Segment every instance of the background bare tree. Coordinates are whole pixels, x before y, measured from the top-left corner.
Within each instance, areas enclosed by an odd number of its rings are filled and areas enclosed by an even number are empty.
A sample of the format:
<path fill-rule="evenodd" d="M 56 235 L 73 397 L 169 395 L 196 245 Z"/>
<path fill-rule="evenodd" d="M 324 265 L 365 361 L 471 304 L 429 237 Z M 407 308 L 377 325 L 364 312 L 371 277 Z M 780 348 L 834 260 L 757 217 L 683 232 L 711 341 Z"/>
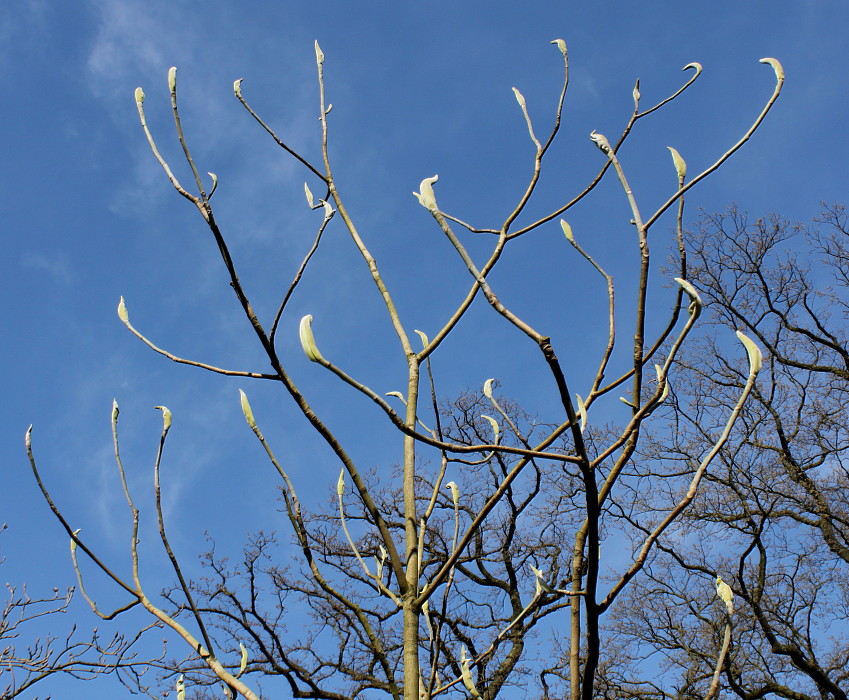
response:
<path fill-rule="evenodd" d="M 173 415 L 162 405 L 163 427 L 154 468 L 155 507 L 160 539 L 178 582 L 159 599 L 140 582 L 139 513 L 119 451 L 117 402 L 112 411 L 115 458 L 131 521 L 129 574 L 98 557 L 95 544 L 71 523 L 42 480 L 27 433 L 30 463 L 45 498 L 67 533 L 83 593 L 100 616 L 115 617 L 140 606 L 187 644 L 189 657 L 172 663 L 179 691 L 222 685 L 231 697 L 259 698 L 262 677 L 282 676 L 295 697 L 352 698 L 376 692 L 410 700 L 453 694 L 490 698 L 535 676 L 546 696 L 589 699 L 615 685 L 616 649 L 608 646 L 602 622 L 667 538 L 667 530 L 684 519 L 715 457 L 726 447 L 761 366 L 761 352 L 745 334 L 737 333 L 748 358 L 727 396 L 704 396 L 722 410 L 694 420 L 706 445 L 694 460 L 664 459 L 677 446 L 676 413 L 664 409 L 685 342 L 701 316 L 702 302 L 684 260 L 683 195 L 727 161 L 754 133 L 779 96 L 785 76 L 777 59 L 762 59 L 775 74 L 775 86 L 748 130 L 709 166 L 688 180 L 686 162 L 673 147 L 667 195 L 648 207 L 639 205 L 618 153 L 637 123 L 679 97 L 702 74 L 701 64 L 688 64 L 689 79 L 675 92 L 643 106 L 639 80 L 633 88 L 633 110 L 615 141 L 593 131 L 589 141 L 599 152 L 598 173 L 585 187 L 547 207 L 541 218 L 525 212 L 539 184 L 543 162 L 558 132 L 570 75 L 566 44 L 553 41 L 564 66 L 563 83 L 545 134 L 540 136 L 522 92 L 513 89 L 531 143 L 530 173 L 507 216 L 496 225 L 476 226 L 440 209 L 434 188 L 438 176 L 424 178 L 415 196 L 469 273 L 467 291 L 434 334 L 425 334 L 403 317 L 334 176 L 328 142 L 331 106 L 325 95 L 324 54 L 316 42 L 322 150 L 317 162 L 299 153 L 250 107 L 237 80 L 233 91 L 246 110 L 307 173 L 306 200 L 320 220 L 274 315 L 259 319 L 210 203 L 220 180 L 202 177 L 192 158 L 177 104 L 176 68 L 167 74 L 176 131 L 192 184 L 186 187 L 162 155 L 146 117 L 142 88 L 134 93 L 140 120 L 153 154 L 175 189 L 198 210 L 218 248 L 232 288 L 269 363 L 263 370 L 226 369 L 166 352 L 133 326 L 122 298 L 118 317 L 141 341 L 171 360 L 223 375 L 278 383 L 336 456 L 341 470 L 330 507 L 305 508 L 285 458 L 279 459 L 261 427 L 273 419 L 254 413 L 245 393 L 240 394 L 244 416 L 280 477 L 283 505 L 300 557 L 290 566 L 272 534 L 256 534 L 238 565 L 210 552 L 206 579 L 186 577 L 167 535 L 159 472 Z M 406 367 L 399 390 L 384 394 L 345 372 L 345 357 L 324 357 L 313 334 L 311 315 L 300 319 L 300 341 L 306 356 L 376 405 L 398 432 L 398 467 L 370 471 L 360 466 L 301 390 L 278 346 L 280 322 L 329 225 L 338 218 L 360 255 L 384 307 Z M 556 352 L 552 319 L 539 328 L 519 315 L 489 275 L 504 262 L 507 247 L 550 227 L 559 227 L 574 251 L 574 263 L 598 271 L 599 294 L 607 296 L 607 341 L 590 377 L 582 376 L 572 356 L 583 352 L 571 329 L 559 331 Z M 472 306 L 486 305 L 533 351 L 526 360 L 543 364 L 559 405 L 554 415 L 536 418 L 493 391 L 494 379 L 447 404 L 435 366 L 447 337 L 464 322 Z M 560 216 L 583 201 L 606 176 L 619 185 L 631 218 L 623 222 L 634 267 L 621 283 Z M 677 215 L 671 246 L 679 251 L 675 290 L 662 292 L 670 310 L 658 316 L 648 296 L 666 282 L 653 273 L 648 234 L 668 211 Z M 92 566 L 113 581 L 128 601 L 111 612 L 99 609 L 85 590 L 83 570 Z M 296 601 L 306 604 L 313 621 L 304 637 L 293 634 L 287 620 Z M 730 627 L 731 613 L 709 588 L 700 600 Z M 672 435 L 672 441 L 656 440 L 654 458 L 644 461 L 644 436 L 654 425 L 653 435 Z M 723 666 L 725 653 L 717 648 L 690 667 Z M 626 288 L 624 311 L 616 305 L 616 289 Z M 661 495 L 643 509 L 645 492 Z M 391 356 L 391 347 L 375 347 L 372 351 Z"/>
<path fill-rule="evenodd" d="M 703 492 L 643 578 L 631 592 L 630 606 L 621 610 L 615 628 L 635 664 L 649 654 L 663 658 L 679 679 L 677 694 L 633 686 L 627 697 L 691 697 L 710 674 L 721 636 L 722 619 L 704 603 L 712 572 L 721 570 L 736 594 L 734 647 L 722 672 L 728 689 L 741 698 L 846 698 L 849 687 L 849 478 L 847 469 L 849 348 L 846 321 L 849 226 L 844 206 L 826 206 L 811 227 L 773 215 L 753 221 L 736 209 L 705 217 L 689 241 L 691 278 L 704 295 L 716 333 L 694 348 L 684 363 L 688 368 L 674 388 L 679 420 L 675 433 L 656 440 L 646 456 L 686 465 L 707 448 L 706 426 L 717 422 L 746 376 L 721 339 L 723 328 L 739 328 L 756 338 L 765 350 L 765 367 L 730 441 L 707 478 Z"/>

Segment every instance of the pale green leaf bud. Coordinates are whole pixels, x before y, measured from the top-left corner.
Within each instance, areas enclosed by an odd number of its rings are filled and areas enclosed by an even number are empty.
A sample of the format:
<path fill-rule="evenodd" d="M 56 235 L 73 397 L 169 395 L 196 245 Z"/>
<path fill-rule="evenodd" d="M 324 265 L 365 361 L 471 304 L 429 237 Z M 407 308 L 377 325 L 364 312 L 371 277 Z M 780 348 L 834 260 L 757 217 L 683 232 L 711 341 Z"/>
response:
<path fill-rule="evenodd" d="M 493 430 L 494 434 L 494 442 L 497 443 L 499 438 L 500 431 L 499 426 L 496 420 L 490 416 L 482 414 L 481 413 L 481 417 L 487 420 L 490 424 Z"/>
<path fill-rule="evenodd" d="M 512 88 L 516 99 L 519 105 L 524 109 L 526 108 L 526 102 L 524 97 L 520 91 L 515 87 Z"/>
<path fill-rule="evenodd" d="M 738 338 L 745 347 L 747 351 L 751 373 L 756 374 L 761 370 L 763 357 L 761 351 L 753 341 L 740 331 L 738 330 L 736 334 Z"/>
<path fill-rule="evenodd" d="M 542 590 L 548 593 L 555 593 L 557 592 L 553 587 L 546 583 L 542 571 L 538 569 L 531 564 L 530 566 L 536 578 L 537 584 L 537 588 Z"/>
<path fill-rule="evenodd" d="M 491 379 L 486 380 L 483 386 L 483 393 L 487 398 L 492 399 L 492 387 L 495 380 L 494 378 L 489 378 Z"/>
<path fill-rule="evenodd" d="M 423 332 L 419 330 L 415 330 L 415 331 L 418 335 L 422 341 L 423 349 L 426 348 L 429 344 L 429 339 L 427 335 Z"/>
<path fill-rule="evenodd" d="M 462 645 L 461 652 L 461 672 L 463 683 L 470 695 L 474 698 L 480 698 L 481 696 L 473 682 L 470 669 L 470 660 L 466 655 L 466 647 Z"/>
<path fill-rule="evenodd" d="M 314 43 L 316 58 L 318 65 L 322 65 L 324 61 L 325 57 L 323 52 L 321 49 L 317 40 L 316 39 Z"/>
<path fill-rule="evenodd" d="M 128 313 L 123 296 L 121 295 L 117 311 L 119 318 L 123 323 L 128 324 Z"/>
<path fill-rule="evenodd" d="M 718 575 L 715 582 L 716 586 L 717 596 L 721 599 L 726 606 L 729 615 L 732 615 L 734 610 L 734 595 L 732 590 L 728 584 Z"/>
<path fill-rule="evenodd" d="M 675 281 L 680 285 L 690 298 L 691 302 L 688 309 L 689 314 L 695 319 L 700 315 L 703 303 L 700 296 L 695 288 L 687 281 L 681 278 L 675 278 Z"/>
<path fill-rule="evenodd" d="M 171 67 L 168 72 L 168 81 L 169 89 L 172 94 L 176 92 L 176 75 L 177 67 Z"/>
<path fill-rule="evenodd" d="M 641 96 L 640 89 L 640 81 L 641 80 L 637 79 L 632 94 L 635 110 L 638 108 L 639 101 Z"/>
<path fill-rule="evenodd" d="M 25 436 L 25 445 L 27 450 L 31 449 L 31 443 L 32 425 L 30 425 L 27 430 Z"/>
<path fill-rule="evenodd" d="M 452 498 L 455 508 L 459 506 L 459 501 L 460 493 L 458 485 L 453 481 L 446 483 L 446 488 L 450 489 L 452 493 Z"/>
<path fill-rule="evenodd" d="M 144 103 L 145 95 L 141 87 L 137 87 L 134 94 L 135 96 L 135 100 L 139 106 Z"/>
<path fill-rule="evenodd" d="M 433 177 L 424 179 L 420 185 L 420 193 L 415 192 L 413 193 L 416 197 L 421 205 L 430 211 L 436 211 L 437 207 L 433 188 L 433 184 L 438 181 L 438 175 L 434 175 Z"/>
<path fill-rule="evenodd" d="M 686 177 L 687 167 L 686 163 L 675 148 L 671 147 L 667 147 L 671 154 L 677 173 L 679 180 L 682 180 Z"/>
<path fill-rule="evenodd" d="M 233 89 L 234 93 L 237 97 L 241 97 L 241 84 L 244 78 L 241 78 L 234 81 L 233 85 Z"/>
<path fill-rule="evenodd" d="M 567 55 L 567 47 L 565 41 L 562 39 L 555 39 L 549 43 L 556 45 L 557 47 L 565 58 Z"/>
<path fill-rule="evenodd" d="M 695 62 L 691 62 L 682 68 L 682 71 L 685 71 L 689 69 L 694 69 L 696 72 L 696 77 L 701 73 L 703 69 L 702 64 Z"/>
<path fill-rule="evenodd" d="M 406 401 L 403 395 L 398 391 L 393 391 L 385 393 L 385 396 L 390 396 L 398 398 L 405 405 L 406 405 Z"/>
<path fill-rule="evenodd" d="M 578 413 L 580 420 L 580 429 L 582 434 L 585 432 L 587 424 L 587 413 L 585 405 L 582 397 L 578 394 L 576 394 L 577 403 L 578 407 Z"/>
<path fill-rule="evenodd" d="M 765 64 L 769 64 L 773 69 L 775 73 L 777 81 L 781 84 L 783 82 L 785 77 L 784 70 L 781 63 L 776 59 L 767 57 L 762 59 L 758 62 Z"/>
<path fill-rule="evenodd" d="M 422 605 L 422 610 L 426 616 L 429 614 L 429 601 L 426 600 Z"/>
<path fill-rule="evenodd" d="M 155 406 L 154 408 L 162 412 L 163 420 L 163 432 L 166 433 L 170 428 L 172 424 L 172 412 L 165 406 Z"/>
<path fill-rule="evenodd" d="M 314 198 L 312 193 L 307 183 L 305 181 L 304 186 L 305 195 L 308 205 L 311 209 L 315 208 Z"/>
<path fill-rule="evenodd" d="M 256 429 L 256 422 L 250 405 L 247 396 L 243 390 L 239 389 L 241 406 L 244 415 L 248 424 L 252 429 Z"/>
<path fill-rule="evenodd" d="M 590 133 L 590 139 L 606 154 L 610 154 L 612 150 L 608 141 L 606 137 L 602 134 L 598 133 L 594 130 Z"/>
<path fill-rule="evenodd" d="M 561 219 L 560 222 L 563 232 L 567 239 L 570 243 L 574 244 L 575 242 L 571 226 L 565 220 Z"/>
<path fill-rule="evenodd" d="M 343 468 L 340 472 L 339 478 L 337 484 L 337 495 L 341 497 L 344 493 L 345 485 L 344 473 L 345 473 Z"/>
<path fill-rule="evenodd" d="M 661 367 L 656 364 L 655 366 L 657 377 L 657 381 L 664 384 L 663 391 L 659 401 L 662 402 L 667 398 L 669 391 L 669 384 Z"/>
<path fill-rule="evenodd" d="M 304 352 L 311 361 L 316 362 L 323 362 L 324 360 L 316 345 L 311 327 L 312 315 L 306 315 L 301 320 L 299 330 L 300 339 Z"/>
<path fill-rule="evenodd" d="M 185 689 L 184 678 L 181 674 L 176 683 L 177 696 L 177 700 L 185 700 L 186 696 L 185 693 Z"/>
<path fill-rule="evenodd" d="M 241 652 L 240 667 L 238 672 L 237 677 L 242 675 L 246 668 L 248 660 L 248 652 L 246 648 L 241 641 L 239 645 Z"/>
<path fill-rule="evenodd" d="M 119 409 L 118 405 L 117 400 L 113 398 L 113 403 L 112 407 L 111 420 L 113 423 L 117 421 L 119 414 Z"/>
<path fill-rule="evenodd" d="M 81 527 L 73 531 L 73 536 L 70 540 L 70 550 L 73 557 L 75 555 L 78 544 L 75 538 L 76 538 L 81 530 Z"/>

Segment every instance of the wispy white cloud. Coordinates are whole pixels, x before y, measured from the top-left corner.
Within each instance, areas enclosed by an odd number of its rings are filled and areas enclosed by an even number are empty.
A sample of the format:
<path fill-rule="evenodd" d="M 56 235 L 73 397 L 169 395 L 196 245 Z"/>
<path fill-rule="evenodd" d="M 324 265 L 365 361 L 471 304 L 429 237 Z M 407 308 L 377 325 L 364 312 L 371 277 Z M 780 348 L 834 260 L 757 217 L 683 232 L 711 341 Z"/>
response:
<path fill-rule="evenodd" d="M 73 269 L 66 258 L 58 254 L 48 255 L 40 252 L 28 251 L 21 256 L 20 265 L 25 269 L 47 273 L 57 281 L 64 283 L 69 283 L 75 280 Z"/>

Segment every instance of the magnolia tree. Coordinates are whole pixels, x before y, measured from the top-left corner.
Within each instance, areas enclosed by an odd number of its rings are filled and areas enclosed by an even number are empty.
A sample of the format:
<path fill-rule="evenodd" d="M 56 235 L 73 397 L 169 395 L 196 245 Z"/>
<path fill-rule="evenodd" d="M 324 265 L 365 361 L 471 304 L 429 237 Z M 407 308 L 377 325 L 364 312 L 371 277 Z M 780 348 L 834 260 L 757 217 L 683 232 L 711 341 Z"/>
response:
<path fill-rule="evenodd" d="M 683 95 L 703 72 L 698 62 L 684 66 L 690 77 L 676 92 L 646 107 L 637 81 L 633 91 L 633 109 L 618 138 L 589 134 L 598 155 L 598 173 L 578 192 L 551 205 L 535 201 L 543 164 L 559 130 L 569 79 L 567 47 L 556 39 L 553 50 L 563 63 L 562 88 L 544 131 L 536 124 L 521 92 L 513 88 L 533 151 L 531 174 L 509 214 L 495 228 L 477 227 L 442 209 L 437 198 L 437 176 L 424 178 L 414 195 L 468 272 L 467 290 L 436 330 L 426 334 L 399 313 L 393 292 L 335 178 L 328 146 L 331 107 L 326 98 L 325 56 L 316 42 L 321 153 L 316 161 L 294 150 L 250 105 L 236 80 L 234 95 L 272 139 L 304 168 L 319 195 L 305 185 L 306 204 L 321 216 L 317 232 L 272 317 L 262 318 L 255 312 L 211 203 L 219 181 L 213 173 L 209 185 L 195 164 L 181 125 L 174 68 L 167 74 L 176 133 L 192 175 L 191 186 L 180 181 L 162 155 L 146 118 L 142 88 L 134 92 L 141 124 L 152 151 L 176 191 L 196 208 L 215 241 L 234 293 L 267 360 L 268 368 L 246 371 L 221 368 L 166 352 L 133 326 L 122 298 L 117 313 L 128 329 L 150 348 L 174 361 L 219 374 L 278 383 L 339 461 L 332 506 L 309 506 L 298 498 L 297 466 L 278 458 L 262 427 L 274 418 L 254 412 L 245 391 L 240 396 L 244 417 L 277 473 L 297 559 L 288 566 L 292 548 L 263 533 L 251 538 L 238 565 L 208 553 L 205 577 L 188 577 L 169 543 L 158 473 L 173 415 L 162 405 L 164 423 L 154 468 L 156 513 L 162 544 L 176 576 L 176 584 L 158 596 L 143 587 L 139 575 L 138 531 L 140 518 L 118 451 L 118 404 L 112 410 L 115 457 L 132 522 L 132 569 L 127 573 L 106 562 L 51 495 L 26 437 L 32 468 L 47 502 L 71 539 L 72 560 L 82 591 L 97 614 L 114 618 L 140 606 L 186 644 L 187 656 L 172 662 L 166 676 L 177 682 L 178 696 L 220 685 L 230 697 L 260 698 L 262 679 L 279 675 L 293 697 L 344 698 L 386 695 L 407 700 L 452 695 L 493 698 L 513 687 L 536 683 L 545 697 L 593 698 L 611 679 L 618 652 L 603 623 L 632 583 L 640 581 L 671 526 L 683 521 L 716 457 L 726 445 L 761 366 L 761 352 L 747 335 L 736 333 L 742 344 L 734 362 L 747 362 L 743 380 L 718 423 L 703 426 L 708 445 L 682 468 L 662 469 L 663 455 L 646 456 L 642 438 L 675 435 L 670 385 L 703 305 L 687 269 L 683 220 L 685 194 L 729 159 L 753 134 L 777 100 L 784 80 L 782 66 L 773 58 L 761 59 L 775 72 L 775 88 L 747 131 L 706 169 L 689 178 L 685 161 L 673 147 L 666 200 L 647 209 L 635 197 L 618 152 L 636 124 Z M 310 402 L 280 354 L 279 328 L 328 226 L 340 220 L 372 280 L 398 342 L 380 353 L 398 352 L 406 367 L 402 390 L 384 394 L 346 371 L 345 360 L 322 351 L 324 326 L 316 339 L 309 314 L 300 320 L 300 341 L 307 358 L 373 403 L 397 433 L 399 464 L 374 472 L 363 468 Z M 594 271 L 607 307 L 607 340 L 588 379 L 558 355 L 584 351 L 552 344 L 554 322 L 530 323 L 511 306 L 510 292 L 490 282 L 508 247 L 554 226 L 563 231 L 563 245 L 574 249 L 574 264 Z M 490 378 L 477 390 L 446 398 L 433 362 L 475 306 L 487 306 L 533 348 L 546 370 L 558 407 L 546 416 L 530 415 Z M 638 256 L 624 283 L 608 271 L 612 251 L 591 251 L 561 216 L 584 200 L 606 178 L 617 181 L 630 211 L 629 233 Z M 648 235 L 666 213 L 677 222 L 668 247 L 677 252 L 674 291 L 665 291 L 671 310 L 665 317 L 647 302 L 653 278 Z M 733 593 L 715 569 L 702 574 L 716 587 L 703 602 L 723 616 L 725 634 L 709 652 L 714 670 L 696 684 L 702 697 L 717 695 L 735 623 Z M 101 611 L 86 591 L 82 572 L 93 565 L 129 597 L 116 611 Z M 315 622 L 300 636 L 285 628 L 284 614 L 300 603 Z M 471 254 L 469 237 L 490 242 L 487 255 Z M 526 211 L 532 199 L 549 213 L 533 220 Z M 661 494 L 650 509 L 638 507 L 646 493 Z M 624 309 L 616 305 L 617 284 L 626 286 Z M 614 547 L 601 547 L 610 531 L 618 532 Z M 623 404 L 628 415 L 617 423 L 610 420 Z"/>

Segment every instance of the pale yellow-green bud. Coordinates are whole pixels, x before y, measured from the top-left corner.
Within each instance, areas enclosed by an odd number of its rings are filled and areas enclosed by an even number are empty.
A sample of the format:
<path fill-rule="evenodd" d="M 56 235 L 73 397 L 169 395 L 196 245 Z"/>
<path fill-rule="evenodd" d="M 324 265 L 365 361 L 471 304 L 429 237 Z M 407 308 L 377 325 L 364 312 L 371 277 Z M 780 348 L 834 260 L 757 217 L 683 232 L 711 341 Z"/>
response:
<path fill-rule="evenodd" d="M 415 330 L 415 331 L 418 335 L 422 341 L 423 349 L 426 348 L 429 344 L 429 339 L 427 335 L 423 332 L 419 330 Z"/>
<path fill-rule="evenodd" d="M 171 67 L 168 72 L 168 81 L 169 89 L 172 94 L 176 92 L 176 77 L 177 67 Z"/>
<path fill-rule="evenodd" d="M 165 406 L 155 406 L 154 408 L 162 412 L 163 420 L 163 432 L 167 433 L 170 428 L 172 424 L 172 412 Z"/>
<path fill-rule="evenodd" d="M 565 220 L 561 219 L 560 221 L 561 227 L 565 236 L 569 242 L 574 244 L 575 242 L 571 226 Z"/>
<path fill-rule="evenodd" d="M 567 54 L 567 47 L 565 41 L 562 39 L 555 39 L 549 43 L 556 45 L 559 49 L 565 58 Z"/>
<path fill-rule="evenodd" d="M 344 473 L 345 473 L 343 468 L 340 472 L 339 478 L 337 484 L 337 495 L 341 497 L 344 493 L 345 485 Z"/>
<path fill-rule="evenodd" d="M 25 436 L 25 445 L 27 450 L 31 449 L 31 443 L 32 425 L 30 425 L 27 430 Z"/>
<path fill-rule="evenodd" d="M 308 205 L 311 209 L 315 208 L 314 198 L 312 193 L 307 183 L 305 181 L 304 186 L 305 195 Z"/>
<path fill-rule="evenodd" d="M 696 77 L 701 73 L 703 69 L 702 64 L 695 62 L 691 62 L 682 68 L 682 71 L 685 71 L 689 69 L 694 69 L 696 72 Z"/>
<path fill-rule="evenodd" d="M 241 406 L 245 418 L 248 424 L 252 429 L 256 429 L 256 424 L 254 416 L 246 394 L 243 390 L 239 389 Z"/>
<path fill-rule="evenodd" d="M 139 105 L 143 104 L 145 97 L 145 95 L 141 87 L 137 87 L 134 94 L 135 100 Z"/>
<path fill-rule="evenodd" d="M 703 303 L 700 296 L 695 288 L 687 281 L 681 278 L 675 278 L 675 280 L 683 289 L 689 297 L 691 301 L 688 310 L 689 314 L 695 319 L 700 315 Z"/>
<path fill-rule="evenodd" d="M 73 531 L 73 536 L 70 540 L 70 549 L 72 556 L 76 554 L 77 544 L 76 538 L 81 530 L 81 527 Z"/>
<path fill-rule="evenodd" d="M 315 40 L 314 44 L 317 63 L 322 66 L 325 58 L 323 51 L 321 49 L 317 40 Z"/>
<path fill-rule="evenodd" d="M 634 103 L 635 111 L 638 107 L 639 101 L 641 96 L 640 89 L 640 81 L 641 80 L 637 79 L 634 87 L 632 93 Z"/>
<path fill-rule="evenodd" d="M 715 584 L 718 597 L 721 599 L 726 606 L 729 615 L 732 615 L 734 610 L 734 595 L 732 590 L 728 584 L 724 582 L 721 576 L 717 576 Z"/>
<path fill-rule="evenodd" d="M 489 378 L 491 379 L 486 380 L 483 386 L 483 393 L 487 398 L 492 399 L 492 387 L 495 380 L 494 378 Z"/>
<path fill-rule="evenodd" d="M 481 417 L 487 420 L 490 424 L 493 430 L 494 434 L 494 442 L 497 443 L 499 438 L 500 431 L 499 426 L 496 420 L 490 416 L 482 414 L 481 413 Z"/>
<path fill-rule="evenodd" d="M 242 78 L 235 80 L 233 84 L 233 89 L 234 93 L 237 97 L 241 97 L 241 84 L 243 80 Z"/>
<path fill-rule="evenodd" d="M 123 296 L 121 295 L 117 311 L 119 318 L 123 323 L 128 324 L 128 313 Z"/>
<path fill-rule="evenodd" d="M 184 676 L 182 674 L 178 679 L 176 683 L 177 696 L 177 700 L 185 700 L 186 697 L 185 692 Z"/>
<path fill-rule="evenodd" d="M 606 137 L 602 134 L 598 133 L 594 130 L 590 133 L 590 139 L 606 154 L 610 154 L 612 150 L 608 141 Z"/>
<path fill-rule="evenodd" d="M 524 97 L 520 91 L 515 87 L 512 88 L 515 97 L 518 103 L 523 109 L 526 108 L 526 102 Z"/>
<path fill-rule="evenodd" d="M 312 315 L 306 315 L 301 320 L 299 330 L 300 341 L 303 349 L 308 358 L 314 362 L 323 362 L 324 360 L 316 345 L 311 327 Z"/>
<path fill-rule="evenodd" d="M 244 644 L 240 642 L 239 646 L 241 651 L 240 667 L 238 672 L 237 677 L 241 676 L 244 672 L 246 668 L 248 660 L 248 652 Z"/>
<path fill-rule="evenodd" d="M 459 501 L 460 493 L 458 485 L 453 481 L 446 483 L 446 488 L 450 489 L 452 493 L 452 498 L 455 508 L 459 506 Z"/>
<path fill-rule="evenodd" d="M 437 207 L 433 185 L 438 179 L 438 175 L 434 175 L 433 177 L 424 179 L 420 185 L 420 193 L 413 192 L 421 205 L 430 211 L 436 211 Z"/>
<path fill-rule="evenodd" d="M 429 601 L 426 600 L 422 605 L 422 610 L 426 616 L 429 614 Z"/>
<path fill-rule="evenodd" d="M 763 355 L 761 351 L 753 341 L 740 331 L 738 330 L 736 334 L 738 338 L 747 350 L 750 368 L 750 372 L 754 374 L 758 373 L 762 366 Z"/>
<path fill-rule="evenodd" d="M 671 147 L 667 147 L 671 154 L 677 173 L 679 180 L 682 180 L 686 177 L 687 167 L 686 163 L 675 148 Z"/>
<path fill-rule="evenodd" d="M 111 420 L 113 423 L 117 421 L 119 414 L 119 407 L 116 399 L 113 398 L 112 411 L 111 416 Z"/>
<path fill-rule="evenodd" d="M 587 424 L 587 413 L 585 405 L 582 396 L 576 393 L 577 404 L 578 408 L 578 413 L 580 420 L 580 430 L 582 434 L 585 432 Z"/>
<path fill-rule="evenodd" d="M 655 366 L 657 377 L 657 381 L 664 384 L 663 391 L 659 401 L 662 402 L 667 398 L 669 391 L 669 384 L 661 367 L 661 366 L 656 364 Z"/>
<path fill-rule="evenodd" d="M 466 655 L 466 647 L 462 645 L 461 652 L 461 674 L 463 683 L 470 695 L 474 698 L 480 698 L 481 696 L 473 682 L 470 669 L 470 660 Z"/>
<path fill-rule="evenodd" d="M 777 81 L 781 84 L 783 82 L 785 77 L 784 70 L 782 65 L 777 59 L 773 58 L 766 57 L 759 60 L 759 62 L 765 64 L 769 64 L 773 69 L 775 73 Z"/>

